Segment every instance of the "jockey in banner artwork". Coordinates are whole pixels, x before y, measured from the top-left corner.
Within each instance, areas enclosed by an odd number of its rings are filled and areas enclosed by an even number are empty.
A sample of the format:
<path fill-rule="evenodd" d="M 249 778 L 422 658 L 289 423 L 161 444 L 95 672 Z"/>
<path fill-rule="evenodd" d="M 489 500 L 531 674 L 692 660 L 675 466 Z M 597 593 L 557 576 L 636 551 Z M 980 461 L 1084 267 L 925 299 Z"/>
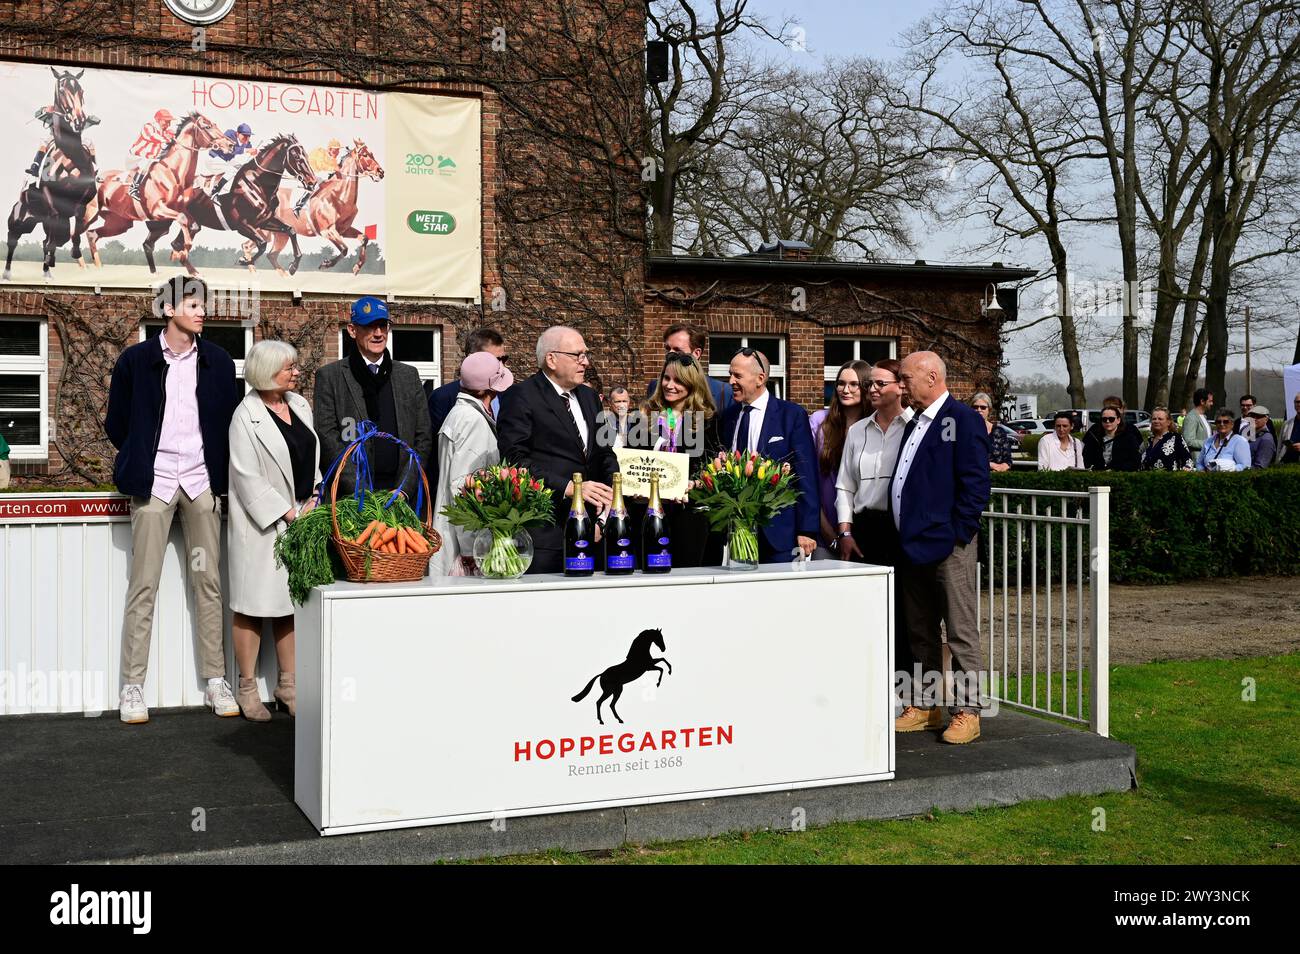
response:
<path fill-rule="evenodd" d="M 252 143 L 253 130 L 248 123 L 240 123 L 236 129 L 226 131 L 226 137 L 234 144 L 228 148 L 214 148 L 209 151 L 209 156 L 213 161 L 209 164 L 208 171 L 210 176 L 208 194 L 215 199 L 220 195 L 222 189 L 234 176 L 244 164 L 257 155 L 258 149 Z"/>
<path fill-rule="evenodd" d="M 125 171 L 132 175 L 132 181 L 128 190 L 130 197 L 139 202 L 141 198 L 140 189 L 149 171 L 149 166 L 175 141 L 175 132 L 173 128 L 174 117 L 167 109 L 163 108 L 156 111 L 152 121 L 146 121 L 140 129 L 136 139 L 127 154 Z"/>
<path fill-rule="evenodd" d="M 336 177 L 340 172 L 341 161 L 347 157 L 348 151 L 343 149 L 339 139 L 331 138 L 325 147 L 318 147 L 310 152 L 308 158 L 309 163 L 318 176 L 318 180 L 322 183 Z M 303 209 L 317 190 L 304 191 L 295 203 L 293 209 L 295 215 L 301 214 Z"/>

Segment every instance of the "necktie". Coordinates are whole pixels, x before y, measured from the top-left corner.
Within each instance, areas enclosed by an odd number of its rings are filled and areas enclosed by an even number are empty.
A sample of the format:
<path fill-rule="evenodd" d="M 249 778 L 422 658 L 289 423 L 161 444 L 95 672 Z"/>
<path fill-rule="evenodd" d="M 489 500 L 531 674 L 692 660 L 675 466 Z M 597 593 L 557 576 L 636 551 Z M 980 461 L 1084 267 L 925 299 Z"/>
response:
<path fill-rule="evenodd" d="M 583 447 L 585 451 L 587 446 L 586 436 L 579 422 L 575 411 L 573 405 L 574 398 L 572 394 L 564 391 L 563 397 Z"/>
<path fill-rule="evenodd" d="M 736 435 L 733 450 L 738 450 L 745 454 L 749 449 L 749 417 L 752 410 L 752 405 L 746 404 L 742 409 L 740 420 L 737 427 Z"/>
<path fill-rule="evenodd" d="M 377 364 L 370 364 L 369 369 L 372 374 L 377 375 L 380 370 L 380 366 Z"/>

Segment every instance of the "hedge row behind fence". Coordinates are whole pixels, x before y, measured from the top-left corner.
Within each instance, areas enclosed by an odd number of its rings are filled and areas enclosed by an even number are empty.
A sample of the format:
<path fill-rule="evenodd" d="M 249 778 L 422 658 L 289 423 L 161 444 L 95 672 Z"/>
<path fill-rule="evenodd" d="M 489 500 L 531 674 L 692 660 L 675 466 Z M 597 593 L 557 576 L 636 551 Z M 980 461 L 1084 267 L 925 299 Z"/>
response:
<path fill-rule="evenodd" d="M 1292 465 L 1234 473 L 1206 473 L 1008 472 L 992 474 L 994 493 L 989 509 L 1003 508 L 996 488 L 1071 491 L 1085 491 L 1091 486 L 1110 486 L 1110 573 L 1113 582 L 1167 583 L 1185 579 L 1257 574 L 1300 575 L 1300 466 Z M 1029 512 L 1029 499 L 1011 496 L 1008 507 L 1014 512 L 1018 502 Z M 1073 575 L 1073 530 L 1069 538 L 1071 569 Z M 981 559 L 986 558 L 987 541 L 981 540 Z"/>

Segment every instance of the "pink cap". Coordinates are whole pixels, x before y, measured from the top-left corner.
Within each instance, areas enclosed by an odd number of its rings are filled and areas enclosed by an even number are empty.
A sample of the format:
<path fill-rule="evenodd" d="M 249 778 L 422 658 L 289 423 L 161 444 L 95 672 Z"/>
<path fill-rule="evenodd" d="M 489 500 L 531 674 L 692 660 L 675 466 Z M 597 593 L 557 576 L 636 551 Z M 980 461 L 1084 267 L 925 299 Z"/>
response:
<path fill-rule="evenodd" d="M 476 352 L 466 357 L 460 367 L 460 379 L 462 388 L 472 391 L 482 391 L 489 390 L 500 393 L 512 386 L 514 380 L 510 370 L 496 357 L 488 352 Z"/>

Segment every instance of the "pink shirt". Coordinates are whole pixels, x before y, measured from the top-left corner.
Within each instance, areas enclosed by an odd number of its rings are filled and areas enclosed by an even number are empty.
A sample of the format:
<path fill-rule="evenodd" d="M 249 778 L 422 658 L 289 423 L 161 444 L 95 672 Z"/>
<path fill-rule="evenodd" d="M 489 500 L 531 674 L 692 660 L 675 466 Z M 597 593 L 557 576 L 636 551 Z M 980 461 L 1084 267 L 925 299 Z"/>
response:
<path fill-rule="evenodd" d="M 210 487 L 205 463 L 196 396 L 198 351 L 196 342 L 187 351 L 178 354 L 171 349 L 163 331 L 160 338 L 168 370 L 165 383 L 166 400 L 159 442 L 156 455 L 152 495 L 165 502 L 170 502 L 179 486 L 192 501 Z"/>

